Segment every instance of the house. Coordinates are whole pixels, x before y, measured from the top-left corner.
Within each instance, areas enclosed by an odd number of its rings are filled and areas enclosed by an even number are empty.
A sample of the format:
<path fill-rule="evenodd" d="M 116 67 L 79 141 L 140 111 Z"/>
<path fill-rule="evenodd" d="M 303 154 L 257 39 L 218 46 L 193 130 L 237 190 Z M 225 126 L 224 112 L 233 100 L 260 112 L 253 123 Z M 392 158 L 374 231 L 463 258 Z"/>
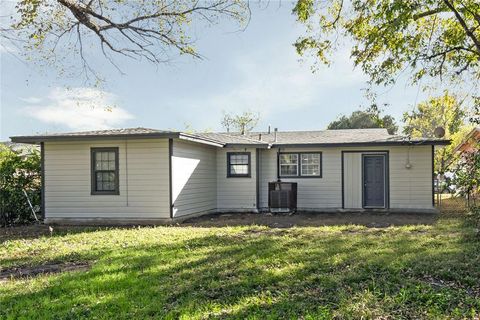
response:
<path fill-rule="evenodd" d="M 475 127 L 467 134 L 465 138 L 459 145 L 454 148 L 453 153 L 459 154 L 460 156 L 467 153 L 476 152 L 480 143 L 480 127 Z"/>
<path fill-rule="evenodd" d="M 433 147 L 449 144 L 449 140 L 433 139 L 407 139 L 401 136 L 389 135 L 386 129 L 368 129 L 305 131 L 280 131 L 248 133 L 244 135 L 236 133 L 188 133 L 139 128 L 12 137 L 12 142 L 40 144 L 43 163 L 43 203 L 46 223 L 84 223 L 96 224 L 165 223 L 182 220 L 188 217 L 215 212 L 256 212 L 268 210 L 268 183 L 277 180 L 298 182 L 297 210 L 325 212 L 372 210 L 420 212 L 435 211 L 433 199 Z"/>

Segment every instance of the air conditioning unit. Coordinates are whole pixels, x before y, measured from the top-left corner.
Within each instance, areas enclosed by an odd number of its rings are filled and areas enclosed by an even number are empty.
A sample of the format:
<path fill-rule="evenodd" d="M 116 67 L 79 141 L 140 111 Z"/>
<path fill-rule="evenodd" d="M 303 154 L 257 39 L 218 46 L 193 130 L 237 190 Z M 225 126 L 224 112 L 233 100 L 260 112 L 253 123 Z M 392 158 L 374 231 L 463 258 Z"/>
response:
<path fill-rule="evenodd" d="M 270 212 L 275 213 L 292 213 L 296 211 L 297 207 L 297 183 L 291 182 L 269 182 L 269 208 Z"/>

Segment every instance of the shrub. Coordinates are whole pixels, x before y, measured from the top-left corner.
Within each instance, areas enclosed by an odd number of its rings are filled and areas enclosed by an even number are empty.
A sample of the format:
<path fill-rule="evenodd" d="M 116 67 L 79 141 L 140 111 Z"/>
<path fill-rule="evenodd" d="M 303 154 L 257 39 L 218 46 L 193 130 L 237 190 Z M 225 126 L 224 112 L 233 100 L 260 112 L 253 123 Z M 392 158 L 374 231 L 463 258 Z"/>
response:
<path fill-rule="evenodd" d="M 454 177 L 453 181 L 459 194 L 467 198 L 469 207 L 477 206 L 476 199 L 479 195 L 480 183 L 480 145 L 477 145 L 473 150 L 462 155 L 458 162 L 456 167 L 454 170 Z"/>
<path fill-rule="evenodd" d="M 16 151 L 4 145 L 0 145 L 0 226 L 7 226 L 17 224 L 27 223 L 33 220 L 33 216 L 25 195 L 24 190 L 28 195 L 33 206 L 40 206 L 41 196 L 40 198 L 41 190 L 41 158 L 39 152 L 33 149 L 24 154 L 20 151 Z"/>

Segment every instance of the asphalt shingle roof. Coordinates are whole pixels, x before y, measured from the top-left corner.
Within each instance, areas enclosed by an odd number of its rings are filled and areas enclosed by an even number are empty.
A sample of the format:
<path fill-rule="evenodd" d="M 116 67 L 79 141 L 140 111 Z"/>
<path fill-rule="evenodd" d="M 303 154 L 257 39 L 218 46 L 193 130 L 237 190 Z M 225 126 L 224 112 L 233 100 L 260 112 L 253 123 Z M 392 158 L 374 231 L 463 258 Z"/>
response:
<path fill-rule="evenodd" d="M 43 135 L 46 136 L 53 136 L 51 137 L 60 136 L 76 136 L 80 137 L 83 136 L 106 136 L 129 135 L 142 135 L 146 134 L 167 133 L 172 133 L 172 131 L 168 131 L 139 127 L 135 128 L 131 128 L 111 129 L 106 130 L 84 131 L 76 132 L 58 133 L 54 133 Z"/>
<path fill-rule="evenodd" d="M 437 139 L 409 139 L 403 136 L 388 134 L 387 129 L 354 129 L 332 130 L 308 131 L 279 131 L 275 134 L 274 132 L 251 132 L 244 135 L 238 133 L 226 132 L 208 133 L 185 133 L 174 131 L 169 131 L 146 128 L 134 128 L 116 129 L 78 132 L 58 133 L 30 136 L 22 136 L 12 137 L 12 141 L 16 142 L 37 143 L 41 141 L 60 139 L 74 139 L 110 137 L 108 138 L 137 137 L 155 137 L 186 138 L 195 140 L 201 143 L 214 143 L 221 146 L 230 145 L 255 145 L 268 147 L 278 145 L 300 145 L 317 144 L 321 145 L 374 144 L 403 144 L 411 143 L 448 144 L 449 140 Z"/>
<path fill-rule="evenodd" d="M 242 135 L 238 133 L 195 133 L 194 136 L 215 140 L 225 144 L 267 144 L 267 141 L 259 141 L 257 136 L 257 140 L 253 135 Z"/>
<path fill-rule="evenodd" d="M 382 141 L 393 138 L 389 135 L 386 129 L 350 129 L 346 130 L 332 130 L 310 131 L 278 131 L 276 135 L 277 139 L 275 142 L 275 133 L 257 132 L 248 133 L 247 137 L 258 140 L 261 135 L 261 140 L 267 143 L 280 144 L 316 144 L 320 143 L 325 144 L 354 143 Z"/>

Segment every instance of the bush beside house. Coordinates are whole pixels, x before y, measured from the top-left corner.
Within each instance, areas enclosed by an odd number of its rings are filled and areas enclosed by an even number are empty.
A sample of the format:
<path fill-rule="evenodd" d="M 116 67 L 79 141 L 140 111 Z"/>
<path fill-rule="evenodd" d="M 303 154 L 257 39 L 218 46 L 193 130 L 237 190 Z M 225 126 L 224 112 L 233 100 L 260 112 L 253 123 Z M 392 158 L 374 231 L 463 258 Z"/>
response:
<path fill-rule="evenodd" d="M 38 149 L 30 147 L 19 146 L 18 144 L 0 144 L 0 226 L 10 226 L 16 224 L 22 224 L 32 222 L 34 218 L 26 197 L 24 191 L 27 193 L 33 206 L 39 208 L 41 200 L 41 158 Z"/>

